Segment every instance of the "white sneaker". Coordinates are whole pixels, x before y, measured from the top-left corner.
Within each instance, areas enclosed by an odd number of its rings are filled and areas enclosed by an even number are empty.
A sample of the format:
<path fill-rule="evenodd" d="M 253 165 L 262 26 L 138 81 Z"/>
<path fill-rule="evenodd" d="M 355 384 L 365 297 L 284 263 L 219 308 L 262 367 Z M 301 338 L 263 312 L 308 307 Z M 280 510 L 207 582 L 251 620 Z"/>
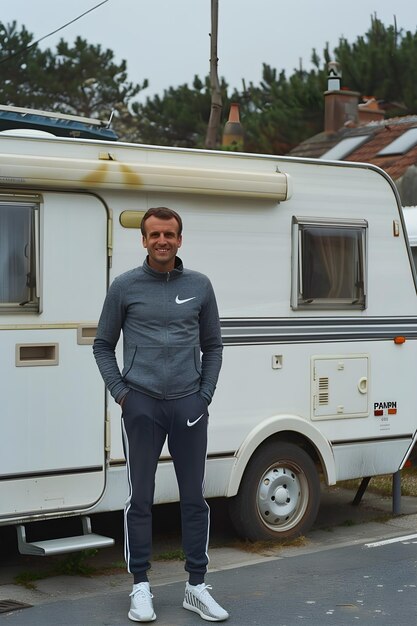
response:
<path fill-rule="evenodd" d="M 150 590 L 150 586 L 148 582 L 144 582 L 133 585 L 133 589 L 130 595 L 131 599 L 131 604 L 128 616 L 132 621 L 141 622 L 147 622 L 154 621 L 156 617 L 153 607 L 153 603 L 152 600 L 153 596 Z"/>
<path fill-rule="evenodd" d="M 205 620 L 210 621 L 223 621 L 228 619 L 229 615 L 211 596 L 208 590 L 213 588 L 212 587 L 203 583 L 195 586 L 190 585 L 187 581 L 186 585 L 183 606 L 184 608 L 197 613 Z"/>

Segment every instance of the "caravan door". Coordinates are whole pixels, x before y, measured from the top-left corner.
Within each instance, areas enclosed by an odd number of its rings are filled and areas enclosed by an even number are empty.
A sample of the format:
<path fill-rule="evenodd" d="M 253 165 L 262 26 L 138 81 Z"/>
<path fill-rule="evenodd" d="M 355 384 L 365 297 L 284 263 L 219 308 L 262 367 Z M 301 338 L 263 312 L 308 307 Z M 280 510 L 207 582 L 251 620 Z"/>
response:
<path fill-rule="evenodd" d="M 49 512 L 82 510 L 92 505 L 100 498 L 105 486 L 105 398 L 104 387 L 92 354 L 92 342 L 107 287 L 107 233 L 108 215 L 104 203 L 95 195 L 80 193 L 53 193 L 25 194 L 0 195 L 0 275 L 2 287 L 0 291 L 0 386 L 1 396 L 0 449 L 0 522 L 37 517 Z"/>

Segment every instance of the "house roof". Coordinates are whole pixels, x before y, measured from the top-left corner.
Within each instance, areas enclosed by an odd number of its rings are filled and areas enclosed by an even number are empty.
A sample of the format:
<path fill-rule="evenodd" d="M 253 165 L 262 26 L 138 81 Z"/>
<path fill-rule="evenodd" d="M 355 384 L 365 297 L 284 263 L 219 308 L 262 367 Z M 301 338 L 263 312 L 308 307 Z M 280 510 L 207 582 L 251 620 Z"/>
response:
<path fill-rule="evenodd" d="M 395 180 L 400 179 L 410 165 L 417 165 L 417 143 L 401 154 L 377 155 L 380 151 L 411 128 L 417 128 L 417 115 L 405 116 L 370 122 L 366 124 L 353 127 L 344 127 L 334 133 L 328 133 L 322 132 L 304 141 L 291 151 L 290 155 L 294 156 L 319 158 L 336 146 L 344 139 L 357 136 L 364 136 L 368 138 L 340 160 L 371 163 L 380 167 L 384 170 Z"/>

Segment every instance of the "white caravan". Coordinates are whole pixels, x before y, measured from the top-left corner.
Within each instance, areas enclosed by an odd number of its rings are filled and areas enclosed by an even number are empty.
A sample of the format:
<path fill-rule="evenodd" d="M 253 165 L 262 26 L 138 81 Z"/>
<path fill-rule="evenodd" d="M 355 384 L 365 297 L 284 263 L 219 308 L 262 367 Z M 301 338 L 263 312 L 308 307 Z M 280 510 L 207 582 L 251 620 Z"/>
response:
<path fill-rule="evenodd" d="M 406 207 L 402 207 L 407 233 L 408 239 L 410 246 L 414 262 L 414 265 L 417 269 L 417 206 L 408 206 Z"/>
<path fill-rule="evenodd" d="M 139 228 L 141 216 L 151 206 L 170 206 L 184 218 L 184 242 L 180 252 L 185 265 L 209 275 L 218 297 L 224 342 L 224 362 L 210 414 L 206 497 L 230 497 L 232 518 L 240 534 L 252 540 L 295 536 L 308 530 L 315 520 L 320 501 L 320 477 L 331 486 L 339 480 L 393 473 L 403 467 L 416 441 L 417 305 L 415 277 L 398 196 L 390 178 L 379 168 L 364 164 L 146 146 L 91 139 L 74 139 L 20 131 L 0 133 L 0 366 L 1 412 L 0 455 L 0 524 L 17 526 L 21 552 L 47 554 L 107 543 L 91 532 L 91 514 L 123 508 L 127 492 L 120 428 L 120 409 L 106 393 L 92 354 L 92 342 L 107 287 L 114 277 L 144 261 Z M 30 543 L 25 540 L 25 523 L 67 516 L 80 516 L 84 529 L 82 537 Z M 178 500 L 175 473 L 165 448 L 157 471 L 155 503 L 164 503 Z"/>

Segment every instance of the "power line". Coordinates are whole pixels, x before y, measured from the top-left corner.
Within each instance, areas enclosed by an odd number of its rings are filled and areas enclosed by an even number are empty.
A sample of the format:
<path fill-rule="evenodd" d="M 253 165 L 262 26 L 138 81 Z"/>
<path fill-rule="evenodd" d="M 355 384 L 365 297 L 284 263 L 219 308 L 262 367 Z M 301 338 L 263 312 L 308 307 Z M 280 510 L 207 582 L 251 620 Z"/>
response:
<path fill-rule="evenodd" d="M 22 54 L 38 44 L 45 39 L 53 35 L 67 27 L 80 19 L 89 13 L 93 11 L 109 1 L 110 0 L 103 0 L 103 1 L 91 8 L 81 14 L 60 27 L 49 33 L 22 49 L 12 54 L 1 60 L 0 59 L 0 64 L 5 62 Z"/>
<path fill-rule="evenodd" d="M 83 13 L 77 17 L 73 19 L 57 29 L 42 37 L 38 40 L 29 46 L 30 47 L 37 44 L 48 37 L 56 33 L 77 21 L 89 13 L 93 11 L 102 5 L 108 2 L 110 0 L 103 0 L 103 1 Z"/>

